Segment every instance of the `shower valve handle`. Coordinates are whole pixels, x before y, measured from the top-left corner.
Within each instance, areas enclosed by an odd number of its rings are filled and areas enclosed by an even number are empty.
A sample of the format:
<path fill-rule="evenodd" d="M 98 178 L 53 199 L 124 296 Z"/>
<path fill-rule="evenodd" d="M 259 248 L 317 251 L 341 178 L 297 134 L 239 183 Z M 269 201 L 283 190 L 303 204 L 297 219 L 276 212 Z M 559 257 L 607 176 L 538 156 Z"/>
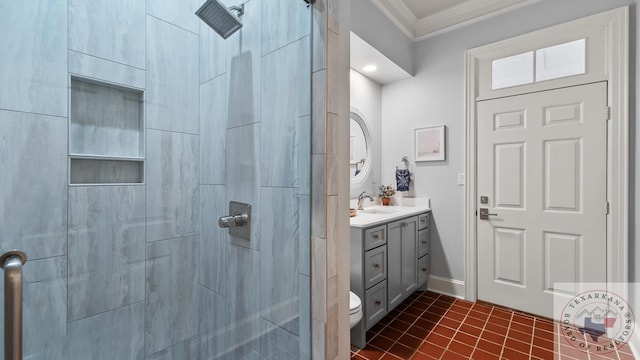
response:
<path fill-rule="evenodd" d="M 228 228 L 228 232 L 231 237 L 247 240 L 251 240 L 251 205 L 234 201 L 229 201 L 229 209 L 228 216 L 223 216 L 218 219 L 218 225 L 222 228 Z"/>
<path fill-rule="evenodd" d="M 219 227 L 224 228 L 229 228 L 243 226 L 247 224 L 248 220 L 248 216 L 245 214 L 242 214 L 238 215 L 234 215 L 219 217 L 218 222 Z"/>

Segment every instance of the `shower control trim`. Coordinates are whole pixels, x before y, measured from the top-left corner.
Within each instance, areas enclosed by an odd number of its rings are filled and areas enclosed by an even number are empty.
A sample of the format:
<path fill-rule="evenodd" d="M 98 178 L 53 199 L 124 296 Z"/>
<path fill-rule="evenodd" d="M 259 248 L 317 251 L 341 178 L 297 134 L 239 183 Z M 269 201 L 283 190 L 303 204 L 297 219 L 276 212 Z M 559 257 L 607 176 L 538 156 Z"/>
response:
<path fill-rule="evenodd" d="M 229 215 L 218 218 L 218 226 L 222 228 L 228 228 L 230 236 L 248 240 L 250 240 L 251 234 L 251 205 L 233 201 L 229 201 Z"/>
<path fill-rule="evenodd" d="M 242 215 L 228 216 L 220 217 L 218 221 L 218 225 L 222 228 L 228 228 L 240 226 L 244 226 L 247 222 L 247 220 L 248 216 L 243 214 Z"/>

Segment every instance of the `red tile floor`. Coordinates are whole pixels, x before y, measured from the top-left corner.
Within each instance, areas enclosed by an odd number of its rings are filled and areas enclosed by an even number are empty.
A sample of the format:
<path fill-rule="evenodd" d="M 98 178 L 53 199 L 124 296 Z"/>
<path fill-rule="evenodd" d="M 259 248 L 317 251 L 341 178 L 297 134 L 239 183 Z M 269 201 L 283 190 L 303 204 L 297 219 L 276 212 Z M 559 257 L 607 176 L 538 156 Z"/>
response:
<path fill-rule="evenodd" d="M 537 317 L 485 303 L 473 303 L 427 291 L 428 292 L 416 292 L 391 312 L 370 330 L 367 335 L 367 346 L 363 349 L 352 348 L 351 359 L 363 360 L 394 359 L 443 359 L 447 360 L 468 359 L 480 360 L 489 359 L 565 359 L 569 360 L 578 359 L 598 360 L 602 359 L 633 360 L 630 348 L 625 345 L 605 355 L 588 353 L 577 349 L 568 343 L 559 332 L 554 333 L 554 323 L 547 319 Z"/>

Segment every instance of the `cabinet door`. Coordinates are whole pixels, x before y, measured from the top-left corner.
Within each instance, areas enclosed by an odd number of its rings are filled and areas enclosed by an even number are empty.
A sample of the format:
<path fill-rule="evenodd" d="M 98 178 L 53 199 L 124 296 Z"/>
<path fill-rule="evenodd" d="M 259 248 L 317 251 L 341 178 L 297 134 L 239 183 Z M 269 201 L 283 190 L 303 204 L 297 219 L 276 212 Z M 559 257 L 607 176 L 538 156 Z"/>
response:
<path fill-rule="evenodd" d="M 388 260 L 387 264 L 388 272 L 388 289 L 389 309 L 392 309 L 400 303 L 417 288 L 417 217 L 400 220 L 387 225 L 387 244 Z"/>
<path fill-rule="evenodd" d="M 403 228 L 402 249 L 402 259 L 403 275 L 402 279 L 404 298 L 408 297 L 412 293 L 417 289 L 417 278 L 418 274 L 417 267 L 417 262 L 418 258 L 417 253 L 417 236 L 418 222 L 417 218 L 410 218 L 412 219 L 407 219 Z"/>
<path fill-rule="evenodd" d="M 387 269 L 388 269 L 387 278 L 389 309 L 392 309 L 401 302 L 402 294 L 402 236 L 403 222 L 394 222 L 387 225 L 387 252 L 388 256 Z"/>

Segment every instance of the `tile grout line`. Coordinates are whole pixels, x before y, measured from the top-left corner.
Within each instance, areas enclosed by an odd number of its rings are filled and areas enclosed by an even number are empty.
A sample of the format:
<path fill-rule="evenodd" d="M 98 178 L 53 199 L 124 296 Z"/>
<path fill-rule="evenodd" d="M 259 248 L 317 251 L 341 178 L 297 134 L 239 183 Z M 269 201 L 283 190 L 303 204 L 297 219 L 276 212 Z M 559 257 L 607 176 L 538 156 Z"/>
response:
<path fill-rule="evenodd" d="M 514 313 L 512 312 L 508 322 L 507 331 L 504 338 L 501 351 L 500 354 L 500 358 L 502 358 L 502 356 L 506 347 L 506 342 L 508 338 L 508 334 L 511 327 L 511 321 L 513 317 Z M 497 309 L 494 307 L 491 312 L 492 315 L 495 309 L 496 310 Z"/>
<path fill-rule="evenodd" d="M 428 329 L 428 332 L 426 336 L 422 340 L 420 346 L 421 346 L 427 342 L 427 339 L 433 332 L 438 326 L 446 313 L 445 311 L 445 314 L 441 315 L 440 319 L 435 323 L 432 329 Z M 438 296 L 433 299 L 432 300 L 428 307 L 424 310 L 421 316 L 428 312 L 429 309 L 434 306 L 438 299 L 439 300 L 442 296 L 443 295 L 438 294 Z M 446 352 L 446 350 L 448 346 L 444 348 Z M 416 350 L 417 353 L 420 350 Z"/>
<path fill-rule="evenodd" d="M 405 329 L 402 335 L 402 336 L 395 342 L 399 344 L 400 338 L 405 337 L 403 336 L 408 335 L 414 337 L 410 334 L 408 332 L 416 323 L 427 310 L 431 305 L 431 303 L 428 307 L 421 311 L 420 315 L 414 315 L 406 312 L 406 310 L 416 303 L 421 296 L 416 296 L 416 298 L 406 307 L 402 310 L 401 314 L 405 313 L 414 316 L 415 318 L 411 324 Z M 412 358 L 418 350 L 416 349 L 412 349 L 413 353 L 411 354 Z M 400 343 L 403 347 L 405 344 Z M 393 347 L 395 344 L 391 346 Z M 423 339 L 420 340 L 424 341 Z"/>
<path fill-rule="evenodd" d="M 392 322 L 405 312 L 405 310 L 415 303 L 419 299 L 423 297 L 423 294 L 413 299 L 409 305 L 408 305 L 395 316 L 380 330 L 375 333 L 372 339 L 377 337 L 378 335 L 382 336 L 387 339 L 392 340 L 385 336 L 381 334 L 386 328 L 390 328 L 394 330 L 400 331 L 388 325 Z M 438 294 L 434 299 L 430 299 L 430 303 L 422 312 L 420 316 L 416 316 L 416 319 L 411 323 L 409 327 L 403 331 L 401 337 L 407 333 L 408 329 L 410 329 L 424 313 L 428 311 L 441 296 L 442 295 Z M 394 356 L 396 354 L 389 353 L 388 350 L 379 349 L 379 350 L 383 351 L 382 357 L 387 354 Z M 399 342 L 399 338 L 391 344 L 390 349 L 394 346 Z M 444 317 L 441 317 L 434 327 L 438 325 L 440 321 Z M 423 344 L 426 340 L 426 338 L 421 340 Z M 412 355 L 413 356 L 417 351 L 416 349 Z M 376 346 L 372 345 L 374 348 L 378 349 Z M 360 350 L 355 354 L 359 354 Z M 432 330 L 430 330 L 428 336 Z M 404 344 L 400 344 L 404 346 Z"/>
<path fill-rule="evenodd" d="M 532 333 L 531 336 L 529 347 L 529 352 L 528 354 L 530 358 L 533 358 L 533 352 L 532 354 L 533 348 L 533 342 L 535 338 L 535 335 L 536 323 L 538 320 L 538 319 L 534 317 L 533 319 L 533 323 L 531 326 Z"/>
<path fill-rule="evenodd" d="M 460 329 L 465 322 L 466 318 L 468 317 L 470 312 L 472 308 L 472 306 L 467 309 L 466 313 L 458 326 L 455 330 L 455 332 L 450 341 L 449 346 L 452 344 L 456 335 L 457 334 L 461 332 L 465 333 Z M 468 356 L 471 356 L 475 351 L 476 346 L 479 340 L 479 337 L 478 337 L 473 336 L 476 338 L 476 341 L 472 347 L 472 350 L 470 355 Z M 462 355 L 452 350 L 450 350 L 457 354 Z M 455 300 L 454 303 L 455 305 Z M 448 346 L 447 349 L 448 351 Z"/>
<path fill-rule="evenodd" d="M 477 337 L 477 340 L 473 350 L 471 354 L 472 359 L 474 357 L 473 356 L 476 352 L 478 349 L 478 345 L 480 342 L 481 337 L 482 339 L 482 334 L 486 331 L 490 331 L 486 329 L 490 315 L 493 310 L 493 306 L 487 315 L 487 319 L 484 321 L 483 326 L 480 333 Z M 471 312 L 471 311 L 476 303 L 473 304 L 471 308 L 470 307 L 469 314 L 466 316 L 469 317 Z"/>
<path fill-rule="evenodd" d="M 399 339 L 404 336 L 407 332 L 416 322 L 433 304 L 433 301 L 428 307 L 423 310 L 420 316 L 417 316 L 415 320 L 403 331 L 401 336 L 391 344 L 391 347 L 383 353 L 383 357 L 388 354 L 395 356 L 395 355 L 388 352 L 392 347 L 399 343 Z M 415 303 L 420 296 L 418 296 L 396 316 L 394 318 L 392 321 L 398 319 L 399 316 L 406 312 L 404 311 Z M 374 338 L 379 335 L 381 336 L 382 329 L 381 331 L 377 332 Z M 434 301 L 441 297 L 439 295 Z M 415 355 L 416 349 L 412 355 Z M 403 347 L 405 345 L 400 343 Z M 389 324 L 386 325 L 389 326 Z"/>
<path fill-rule="evenodd" d="M 533 339 L 533 334 L 535 322 L 535 317 L 531 316 L 527 314 L 516 313 L 515 311 L 511 311 L 512 315 L 509 325 L 509 330 L 508 330 L 506 339 L 512 338 L 512 340 L 529 346 L 529 353 L 524 353 L 523 351 L 513 348 L 509 347 L 509 349 L 516 351 L 524 355 L 528 355 L 531 359 L 531 351 Z M 515 328 L 511 329 L 511 324 L 515 322 L 521 325 L 525 325 L 514 320 L 516 315 L 524 316 L 528 316 L 532 317 L 533 323 L 530 327 L 532 331 L 532 336 L 528 343 L 520 339 L 508 337 L 511 332 L 521 333 L 519 334 L 525 334 L 525 333 Z"/>
<path fill-rule="evenodd" d="M 436 322 L 434 328 L 430 330 L 429 335 L 439 326 L 444 318 L 445 318 L 446 312 L 445 313 L 441 315 L 440 319 Z M 453 336 L 444 348 L 444 352 L 440 357 L 441 359 L 449 348 L 449 346 L 453 340 Z M 430 306 L 430 307 L 434 305 L 437 300 L 440 299 L 441 295 L 439 295 Z M 423 341 L 423 343 L 426 342 L 426 337 Z M 443 325 L 441 325 L 445 327 L 447 326 Z"/>
<path fill-rule="evenodd" d="M 432 329 L 425 329 L 419 326 L 417 326 L 425 330 L 428 330 L 428 332 L 422 340 L 420 346 L 420 347 L 427 342 L 427 339 L 433 332 L 438 326 L 446 313 L 446 311 L 434 325 Z M 442 297 L 442 295 L 438 294 L 437 298 L 431 299 L 431 303 L 427 306 L 420 316 L 420 318 L 426 313 L 427 313 L 429 309 L 435 305 L 436 301 Z M 416 349 L 416 352 L 420 352 L 422 354 L 424 354 L 418 350 L 420 349 Z M 446 347 L 445 350 L 446 352 Z"/>

